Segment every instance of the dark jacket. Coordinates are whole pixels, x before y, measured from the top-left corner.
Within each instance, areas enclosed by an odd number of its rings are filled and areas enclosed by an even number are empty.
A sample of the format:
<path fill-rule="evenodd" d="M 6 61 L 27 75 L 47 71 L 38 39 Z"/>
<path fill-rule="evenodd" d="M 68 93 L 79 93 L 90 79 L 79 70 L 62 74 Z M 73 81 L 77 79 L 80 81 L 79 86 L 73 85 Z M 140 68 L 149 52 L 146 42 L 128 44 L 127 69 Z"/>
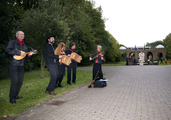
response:
<path fill-rule="evenodd" d="M 70 66 L 68 67 L 73 67 L 71 68 L 76 67 L 77 67 L 77 62 L 76 62 L 73 60 L 72 59 Z M 73 53 L 72 52 L 70 49 L 69 49 L 65 51 L 66 55 Z M 76 53 L 77 53 L 75 49 L 72 51 Z"/>
<path fill-rule="evenodd" d="M 96 64 L 96 60 L 98 60 L 98 64 L 101 64 L 103 60 L 100 59 L 102 58 L 97 57 L 97 52 L 96 52 L 90 56 L 91 59 L 94 55 L 96 57 L 95 60 L 94 64 L 95 62 Z M 103 54 L 103 53 L 102 52 L 102 54 Z"/>
<path fill-rule="evenodd" d="M 44 48 L 43 47 L 43 52 L 45 60 L 45 62 L 46 66 L 52 64 L 57 64 L 58 59 L 59 61 L 59 56 L 54 54 L 55 47 L 54 49 L 53 45 L 49 44 L 46 44 Z"/>
<path fill-rule="evenodd" d="M 26 62 L 27 54 L 26 57 L 20 60 L 16 60 L 12 57 L 15 55 L 20 55 L 21 54 L 20 50 L 21 51 L 27 52 L 28 51 L 28 47 L 24 44 L 24 41 L 22 47 L 21 47 L 19 42 L 16 38 L 16 40 L 13 40 L 9 41 L 7 46 L 5 50 L 9 55 L 9 64 L 11 65 L 20 66 L 24 66 Z"/>

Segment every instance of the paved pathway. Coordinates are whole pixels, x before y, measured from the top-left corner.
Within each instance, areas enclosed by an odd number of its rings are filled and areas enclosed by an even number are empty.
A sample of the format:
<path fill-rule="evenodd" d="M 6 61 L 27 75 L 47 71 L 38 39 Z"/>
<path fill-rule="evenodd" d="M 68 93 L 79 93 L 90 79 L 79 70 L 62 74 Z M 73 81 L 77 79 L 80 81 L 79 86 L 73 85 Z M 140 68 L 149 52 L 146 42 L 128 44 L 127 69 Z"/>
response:
<path fill-rule="evenodd" d="M 103 88 L 87 88 L 87 86 L 82 87 L 71 92 L 70 93 L 58 98 L 58 100 L 63 101 L 68 101 L 58 106 L 52 105 L 44 105 L 29 112 L 15 119 L 17 120 L 171 120 L 171 66 L 122 66 L 118 67 L 112 66 L 114 67 L 103 67 L 103 71 L 106 75 L 105 76 L 109 79 L 107 87 Z M 84 70 L 90 70 L 93 68 L 78 68 Z"/>

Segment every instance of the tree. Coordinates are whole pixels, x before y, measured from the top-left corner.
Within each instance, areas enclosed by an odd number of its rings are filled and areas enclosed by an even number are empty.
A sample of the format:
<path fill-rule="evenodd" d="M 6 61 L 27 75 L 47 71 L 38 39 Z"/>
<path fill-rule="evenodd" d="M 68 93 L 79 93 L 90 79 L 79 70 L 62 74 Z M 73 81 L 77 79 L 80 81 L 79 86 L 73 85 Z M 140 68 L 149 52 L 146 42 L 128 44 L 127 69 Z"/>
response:
<path fill-rule="evenodd" d="M 154 41 L 156 42 L 149 43 L 147 42 L 146 46 L 149 46 L 154 47 L 160 44 L 164 45 L 164 42 L 162 41 Z"/>
<path fill-rule="evenodd" d="M 37 49 L 39 54 L 36 55 L 38 60 L 39 60 L 41 68 L 41 78 L 45 77 L 44 76 L 44 61 L 43 52 L 42 50 L 46 43 L 46 39 L 48 35 L 55 35 L 56 37 L 56 42 L 59 41 L 57 42 L 64 40 L 65 37 L 69 31 L 68 24 L 63 19 L 65 18 L 59 14 L 61 11 L 61 7 L 57 2 L 59 1 L 53 1 L 52 3 L 50 2 L 41 3 L 40 6 L 40 8 L 33 10 L 35 9 L 27 10 L 25 13 L 25 18 L 17 22 L 17 26 L 16 30 L 20 30 L 24 31 L 25 35 L 25 40 L 26 44 L 34 48 L 35 49 Z"/>
<path fill-rule="evenodd" d="M 106 60 L 114 62 L 116 62 L 120 61 L 120 58 L 121 54 L 119 50 L 120 45 L 119 44 L 115 38 L 109 33 L 108 33 L 110 37 L 109 38 L 110 46 L 108 48 L 106 52 Z"/>
<path fill-rule="evenodd" d="M 135 46 L 135 52 L 137 49 L 135 44 Z"/>
<path fill-rule="evenodd" d="M 171 33 L 169 33 L 163 41 L 164 43 L 164 45 L 166 48 L 167 53 L 166 54 L 167 58 L 171 58 Z"/>
<path fill-rule="evenodd" d="M 17 20 L 21 18 L 22 18 L 23 14 L 22 9 L 21 11 L 20 7 L 11 5 L 12 4 L 8 4 L 7 1 L 1 1 L 0 4 L 0 30 L 1 28 L 0 37 L 0 55 L 1 53 L 0 58 L 0 79 L 7 77 L 9 75 L 8 68 L 8 57 L 5 51 L 5 47 L 6 47 L 9 40 L 13 39 L 12 31 L 14 26 L 15 20 Z"/>

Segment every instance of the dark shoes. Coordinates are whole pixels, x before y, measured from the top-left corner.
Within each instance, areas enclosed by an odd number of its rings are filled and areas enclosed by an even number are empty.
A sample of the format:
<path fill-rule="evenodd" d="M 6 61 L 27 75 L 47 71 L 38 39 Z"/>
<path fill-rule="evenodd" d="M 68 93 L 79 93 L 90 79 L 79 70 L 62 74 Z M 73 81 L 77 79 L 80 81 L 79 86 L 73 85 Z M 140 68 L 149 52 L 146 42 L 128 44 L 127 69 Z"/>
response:
<path fill-rule="evenodd" d="M 57 84 L 55 88 L 62 87 L 60 88 L 64 87 L 60 84 L 58 84 L 58 86 Z"/>
<path fill-rule="evenodd" d="M 49 94 L 51 95 L 55 95 L 57 94 L 53 91 L 50 91 Z"/>
<path fill-rule="evenodd" d="M 76 84 L 76 82 L 71 82 L 74 84 Z"/>
<path fill-rule="evenodd" d="M 59 85 L 57 86 L 62 88 L 63 86 L 61 84 L 57 84 Z"/>
<path fill-rule="evenodd" d="M 15 99 L 23 99 L 23 97 L 18 96 L 17 95 Z"/>
<path fill-rule="evenodd" d="M 23 97 L 18 96 L 14 97 L 16 98 L 14 99 L 10 99 L 10 103 L 15 104 L 16 104 L 16 100 L 14 100 L 17 99 L 22 99 Z"/>
<path fill-rule="evenodd" d="M 15 104 L 16 104 L 16 103 L 15 99 L 10 99 L 10 103 Z"/>
<path fill-rule="evenodd" d="M 45 91 L 45 93 L 49 93 L 51 95 L 55 95 L 57 94 L 53 91 Z"/>
<path fill-rule="evenodd" d="M 49 93 L 51 91 L 47 91 L 46 89 L 45 93 Z"/>

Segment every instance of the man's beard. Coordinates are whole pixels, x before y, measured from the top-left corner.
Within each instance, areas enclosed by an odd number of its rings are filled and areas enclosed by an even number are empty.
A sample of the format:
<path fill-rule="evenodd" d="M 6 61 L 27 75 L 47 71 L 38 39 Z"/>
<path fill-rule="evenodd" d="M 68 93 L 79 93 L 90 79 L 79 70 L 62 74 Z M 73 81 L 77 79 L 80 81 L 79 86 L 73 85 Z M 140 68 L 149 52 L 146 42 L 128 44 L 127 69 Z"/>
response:
<path fill-rule="evenodd" d="M 56 42 L 53 41 L 49 43 L 53 44 Z"/>

